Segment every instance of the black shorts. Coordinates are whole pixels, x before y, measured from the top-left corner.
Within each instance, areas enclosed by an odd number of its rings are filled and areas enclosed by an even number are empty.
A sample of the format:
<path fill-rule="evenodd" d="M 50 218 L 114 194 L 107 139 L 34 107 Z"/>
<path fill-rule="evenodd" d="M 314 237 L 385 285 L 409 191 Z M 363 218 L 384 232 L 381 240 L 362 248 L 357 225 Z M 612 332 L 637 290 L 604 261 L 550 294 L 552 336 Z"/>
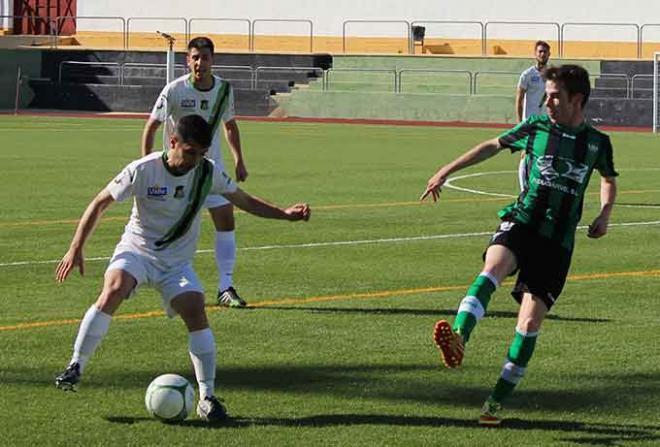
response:
<path fill-rule="evenodd" d="M 491 238 L 488 246 L 501 245 L 507 247 L 515 254 L 517 262 L 517 270 L 510 275 L 518 274 L 517 282 L 511 293 L 513 297 L 518 303 L 522 302 L 523 293 L 530 293 L 542 299 L 549 310 L 562 292 L 571 263 L 572 251 L 562 247 L 559 243 L 538 234 L 528 226 L 512 222 L 503 221 Z"/>

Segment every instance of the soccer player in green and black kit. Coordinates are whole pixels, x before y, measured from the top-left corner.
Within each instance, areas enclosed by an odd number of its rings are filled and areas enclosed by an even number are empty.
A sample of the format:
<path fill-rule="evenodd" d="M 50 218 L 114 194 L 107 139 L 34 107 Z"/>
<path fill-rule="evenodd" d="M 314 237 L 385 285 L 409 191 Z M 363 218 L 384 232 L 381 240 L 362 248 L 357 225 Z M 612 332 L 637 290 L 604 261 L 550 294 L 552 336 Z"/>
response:
<path fill-rule="evenodd" d="M 501 402 L 509 396 L 523 376 L 533 353 L 539 331 L 544 318 L 561 293 L 570 265 L 576 228 L 581 216 L 585 191 L 594 168 L 601 174 L 600 192 L 601 210 L 588 228 L 588 237 L 599 238 L 605 235 L 616 194 L 616 173 L 613 163 L 612 148 L 609 137 L 585 123 L 583 114 L 590 92 L 589 76 L 586 70 L 574 64 L 548 68 L 546 74 L 547 116 L 533 116 L 496 138 L 483 142 L 452 162 L 442 167 L 429 180 L 421 199 L 431 196 L 437 202 L 441 187 L 452 173 L 490 158 L 506 147 L 513 151 L 525 151 L 531 163 L 527 185 L 516 201 L 498 212 L 502 222 L 492 237 L 484 255 L 484 266 L 460 304 L 453 326 L 444 320 L 437 321 L 434 330 L 434 340 L 440 351 L 443 362 L 449 368 L 459 367 L 462 363 L 464 347 L 477 323 L 485 314 L 491 295 L 507 276 L 519 273 L 512 295 L 520 305 L 514 338 L 509 348 L 500 377 L 482 409 L 479 421 L 481 425 L 500 425 Z"/>

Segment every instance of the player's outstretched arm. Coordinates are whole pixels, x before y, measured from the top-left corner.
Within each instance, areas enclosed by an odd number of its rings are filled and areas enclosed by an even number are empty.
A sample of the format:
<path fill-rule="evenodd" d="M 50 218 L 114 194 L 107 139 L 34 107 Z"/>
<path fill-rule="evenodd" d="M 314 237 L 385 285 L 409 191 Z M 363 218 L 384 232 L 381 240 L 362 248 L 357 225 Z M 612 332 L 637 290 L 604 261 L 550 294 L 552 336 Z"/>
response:
<path fill-rule="evenodd" d="M 141 143 L 141 155 L 145 156 L 151 153 L 153 149 L 154 139 L 156 131 L 161 123 L 161 122 L 153 118 L 149 118 L 145 125 L 142 136 Z"/>
<path fill-rule="evenodd" d="M 601 210 L 599 214 L 588 228 L 587 236 L 591 238 L 599 238 L 603 236 L 607 233 L 611 213 L 615 201 L 617 190 L 616 177 L 601 177 L 600 192 Z"/>
<path fill-rule="evenodd" d="M 293 221 L 297 221 L 301 220 L 308 221 L 311 215 L 311 209 L 307 203 L 299 203 L 286 208 L 281 208 L 275 205 L 271 204 L 260 198 L 253 196 L 239 188 L 235 192 L 223 194 L 227 199 L 240 209 L 260 217 L 277 219 Z"/>
<path fill-rule="evenodd" d="M 517 122 L 521 122 L 523 119 L 523 100 L 526 93 L 525 89 L 519 86 L 516 91 L 515 106 L 515 110 Z"/>
<path fill-rule="evenodd" d="M 224 123 L 223 124 L 226 138 L 229 144 L 230 150 L 234 159 L 235 167 L 235 175 L 236 181 L 241 182 L 247 180 L 248 172 L 244 162 L 241 144 L 240 133 L 238 126 L 235 119 L 233 119 Z"/>
<path fill-rule="evenodd" d="M 421 202 L 430 195 L 435 203 L 438 200 L 441 187 L 446 181 L 449 175 L 464 168 L 481 162 L 493 156 L 502 149 L 499 140 L 497 138 L 484 141 L 468 151 L 450 163 L 441 167 L 428 181 L 426 188 L 420 197 Z"/>
<path fill-rule="evenodd" d="M 56 268 L 56 282 L 63 282 L 74 268 L 78 267 L 80 274 L 84 275 L 84 260 L 83 249 L 86 241 L 92 233 L 104 212 L 114 200 L 108 191 L 104 189 L 91 202 L 86 209 L 77 226 L 75 233 L 68 250 Z"/>

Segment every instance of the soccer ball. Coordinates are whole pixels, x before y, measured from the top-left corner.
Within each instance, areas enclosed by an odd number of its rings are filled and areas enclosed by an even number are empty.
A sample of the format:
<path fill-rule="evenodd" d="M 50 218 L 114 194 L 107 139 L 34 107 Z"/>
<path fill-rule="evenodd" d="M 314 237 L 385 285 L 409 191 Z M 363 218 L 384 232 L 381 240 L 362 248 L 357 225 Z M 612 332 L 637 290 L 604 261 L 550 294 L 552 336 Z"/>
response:
<path fill-rule="evenodd" d="M 150 384 L 147 389 L 145 397 L 145 405 L 150 415 L 162 421 L 169 422 L 181 421 L 185 419 L 192 410 L 194 398 L 194 392 L 193 388 L 187 379 L 175 374 L 164 374 L 154 379 Z"/>

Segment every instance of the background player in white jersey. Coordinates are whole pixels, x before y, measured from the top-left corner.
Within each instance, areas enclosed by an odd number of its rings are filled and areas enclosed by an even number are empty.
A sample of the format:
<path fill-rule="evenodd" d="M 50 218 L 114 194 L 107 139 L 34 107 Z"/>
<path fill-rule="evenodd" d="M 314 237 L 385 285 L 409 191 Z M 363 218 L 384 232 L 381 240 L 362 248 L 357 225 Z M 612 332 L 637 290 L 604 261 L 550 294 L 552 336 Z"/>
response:
<path fill-rule="evenodd" d="M 211 125 L 199 115 L 188 115 L 178 121 L 167 152 L 151 154 L 131 163 L 94 198 L 83 214 L 69 248 L 56 268 L 56 280 L 62 283 L 76 266 L 84 274 L 84 246 L 105 211 L 112 203 L 133 197 L 133 209 L 128 223 L 105 272 L 103 288 L 96 302 L 87 311 L 81 322 L 70 363 L 55 381 L 57 387 L 66 390 L 74 390 L 90 358 L 106 334 L 115 311 L 139 286 L 148 285 L 160 291 L 163 306 L 168 316 L 181 315 L 189 333 L 189 351 L 199 388 L 198 416 L 208 422 L 220 421 L 228 417 L 224 406 L 214 395 L 216 363 L 216 345 L 206 316 L 203 289 L 192 267 L 192 259 L 196 248 L 201 222 L 201 209 L 207 194 L 222 194 L 239 208 L 261 217 L 295 221 L 310 219 L 310 208 L 305 204 L 297 204 L 285 209 L 272 205 L 241 190 L 227 175 L 204 156 L 212 140 Z"/>
<path fill-rule="evenodd" d="M 544 74 L 550 55 L 550 47 L 547 42 L 539 40 L 535 44 L 535 64 L 524 71 L 520 76 L 516 92 L 515 107 L 517 122 L 520 122 L 532 115 L 545 115 L 546 113 L 544 104 L 545 100 L 545 85 Z M 523 151 L 519 165 L 519 181 L 520 189 L 523 190 L 526 185 L 526 180 L 529 172 L 524 151 Z"/>
<path fill-rule="evenodd" d="M 142 155 L 148 155 L 152 150 L 156 131 L 162 122 L 171 123 L 186 115 L 197 114 L 203 117 L 213 126 L 213 140 L 208 156 L 225 171 L 221 149 L 221 136 L 218 128 L 223 127 L 235 165 L 235 179 L 239 182 L 244 181 L 248 175 L 244 162 L 241 147 L 239 128 L 235 120 L 234 95 L 230 84 L 212 73 L 214 46 L 212 41 L 205 37 L 198 37 L 191 40 L 188 45 L 187 63 L 190 73 L 176 79 L 164 88 L 158 98 L 143 131 L 142 144 Z M 234 307 L 245 307 L 246 303 L 239 295 L 233 286 L 233 275 L 236 257 L 235 226 L 232 204 L 220 195 L 209 195 L 205 207 L 209 209 L 216 230 L 215 245 L 215 255 L 219 278 L 217 299 L 219 304 Z M 172 126 L 166 125 L 166 130 Z"/>

